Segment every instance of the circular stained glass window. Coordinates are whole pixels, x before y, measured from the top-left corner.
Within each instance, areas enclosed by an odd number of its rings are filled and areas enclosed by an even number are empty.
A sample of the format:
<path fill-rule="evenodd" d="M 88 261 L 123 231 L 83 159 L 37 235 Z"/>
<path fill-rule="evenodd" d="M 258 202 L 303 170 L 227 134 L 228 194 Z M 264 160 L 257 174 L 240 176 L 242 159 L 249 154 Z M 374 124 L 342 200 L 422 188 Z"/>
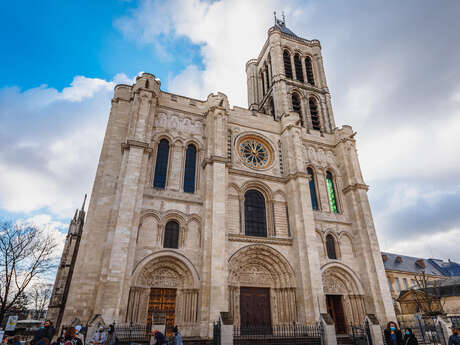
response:
<path fill-rule="evenodd" d="M 259 169 L 267 167 L 272 161 L 272 152 L 269 145 L 263 140 L 255 137 L 246 137 L 239 140 L 238 147 L 239 156 L 243 161 L 246 165 L 252 168 Z"/>

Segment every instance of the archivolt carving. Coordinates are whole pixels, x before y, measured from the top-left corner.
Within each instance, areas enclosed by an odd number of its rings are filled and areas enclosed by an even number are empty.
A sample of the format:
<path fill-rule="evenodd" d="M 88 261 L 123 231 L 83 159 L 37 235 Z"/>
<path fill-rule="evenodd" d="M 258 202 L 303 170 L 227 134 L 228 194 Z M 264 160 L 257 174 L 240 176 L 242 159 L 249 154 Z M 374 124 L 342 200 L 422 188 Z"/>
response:
<path fill-rule="evenodd" d="M 293 271 L 289 263 L 284 256 L 273 248 L 263 245 L 251 245 L 242 248 L 233 255 L 229 261 L 229 284 L 236 286 L 240 285 L 265 286 L 277 288 L 291 287 L 295 287 L 295 281 Z"/>
<path fill-rule="evenodd" d="M 320 166 L 325 167 L 329 165 L 331 165 L 335 166 L 336 162 L 335 157 L 333 152 L 328 150 L 326 151 L 321 148 L 317 149 L 314 149 L 316 148 L 310 146 L 305 148 L 305 157 L 307 161 Z"/>
<path fill-rule="evenodd" d="M 193 278 L 191 273 L 185 264 L 174 258 L 169 256 L 165 256 L 163 257 L 158 257 L 146 264 L 139 274 L 136 280 L 136 285 L 146 287 L 173 288 L 189 288 L 193 287 Z"/>
<path fill-rule="evenodd" d="M 323 286 L 325 294 L 353 295 L 362 295 L 362 289 L 359 282 L 354 279 L 347 271 L 337 266 L 327 268 L 322 275 Z"/>
<path fill-rule="evenodd" d="M 188 118 L 181 117 L 176 115 L 170 115 L 163 113 L 159 113 L 156 119 L 155 124 L 158 128 L 172 129 L 177 130 L 193 134 L 202 134 L 202 130 L 203 124 L 199 121 L 193 121 Z"/>

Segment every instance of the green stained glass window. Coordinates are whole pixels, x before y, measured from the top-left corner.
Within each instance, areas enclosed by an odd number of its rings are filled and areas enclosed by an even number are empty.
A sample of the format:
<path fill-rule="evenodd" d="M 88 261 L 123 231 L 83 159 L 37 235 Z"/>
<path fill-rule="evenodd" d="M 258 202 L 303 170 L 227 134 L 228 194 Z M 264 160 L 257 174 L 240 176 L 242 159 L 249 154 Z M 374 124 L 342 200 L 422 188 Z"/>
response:
<path fill-rule="evenodd" d="M 336 197 L 333 180 L 332 174 L 329 172 L 327 172 L 326 177 L 327 187 L 330 205 L 333 213 L 338 213 L 338 209 Z"/>

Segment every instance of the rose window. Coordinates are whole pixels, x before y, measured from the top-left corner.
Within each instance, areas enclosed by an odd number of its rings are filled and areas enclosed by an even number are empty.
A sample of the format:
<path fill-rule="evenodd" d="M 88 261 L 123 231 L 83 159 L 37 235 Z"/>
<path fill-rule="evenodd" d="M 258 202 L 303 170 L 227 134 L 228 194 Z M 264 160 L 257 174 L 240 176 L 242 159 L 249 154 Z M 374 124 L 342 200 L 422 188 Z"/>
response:
<path fill-rule="evenodd" d="M 271 163 L 272 159 L 272 152 L 268 144 L 263 140 L 258 138 L 252 137 L 247 137 L 240 140 L 238 146 L 238 151 L 240 157 L 247 166 L 258 169 L 267 167 Z"/>

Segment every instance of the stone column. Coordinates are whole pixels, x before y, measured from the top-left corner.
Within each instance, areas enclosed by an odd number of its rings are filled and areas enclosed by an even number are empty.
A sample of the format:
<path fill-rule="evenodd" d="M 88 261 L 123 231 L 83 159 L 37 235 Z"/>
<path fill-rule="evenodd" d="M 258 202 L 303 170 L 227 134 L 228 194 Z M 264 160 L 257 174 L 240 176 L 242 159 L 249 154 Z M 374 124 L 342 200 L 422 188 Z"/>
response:
<path fill-rule="evenodd" d="M 227 97 L 222 92 L 216 95 L 210 94 L 207 101 L 209 107 L 206 114 L 207 126 L 207 136 L 206 159 L 204 163 L 205 191 L 206 196 L 203 208 L 205 210 L 203 234 L 204 238 L 203 270 L 201 308 L 201 336 L 207 337 L 212 334 L 212 322 L 217 321 L 221 312 L 227 312 L 229 308 L 228 297 L 228 269 L 226 253 L 226 232 L 222 222 L 225 218 L 226 214 L 227 184 L 227 146 L 226 141 L 221 139 L 227 136 L 227 120 L 229 108 Z"/>
<path fill-rule="evenodd" d="M 248 101 L 248 106 L 250 110 L 258 110 L 258 105 L 257 82 L 257 59 L 250 59 L 246 64 L 247 83 Z"/>
<path fill-rule="evenodd" d="M 321 279 L 320 260 L 317 250 L 315 234 L 315 222 L 311 202 L 309 195 L 307 176 L 304 165 L 304 147 L 301 138 L 300 128 L 294 124 L 298 119 L 298 115 L 291 111 L 288 116 L 284 116 L 281 121 L 282 129 L 282 142 L 288 154 L 285 158 L 290 161 L 288 175 L 287 192 L 290 197 L 288 201 L 289 210 L 293 210 L 289 213 L 292 235 L 297 240 L 293 242 L 297 253 L 297 262 L 292 266 L 297 267 L 296 277 L 298 296 L 299 322 L 315 322 L 319 320 L 320 312 L 326 310 Z"/>

